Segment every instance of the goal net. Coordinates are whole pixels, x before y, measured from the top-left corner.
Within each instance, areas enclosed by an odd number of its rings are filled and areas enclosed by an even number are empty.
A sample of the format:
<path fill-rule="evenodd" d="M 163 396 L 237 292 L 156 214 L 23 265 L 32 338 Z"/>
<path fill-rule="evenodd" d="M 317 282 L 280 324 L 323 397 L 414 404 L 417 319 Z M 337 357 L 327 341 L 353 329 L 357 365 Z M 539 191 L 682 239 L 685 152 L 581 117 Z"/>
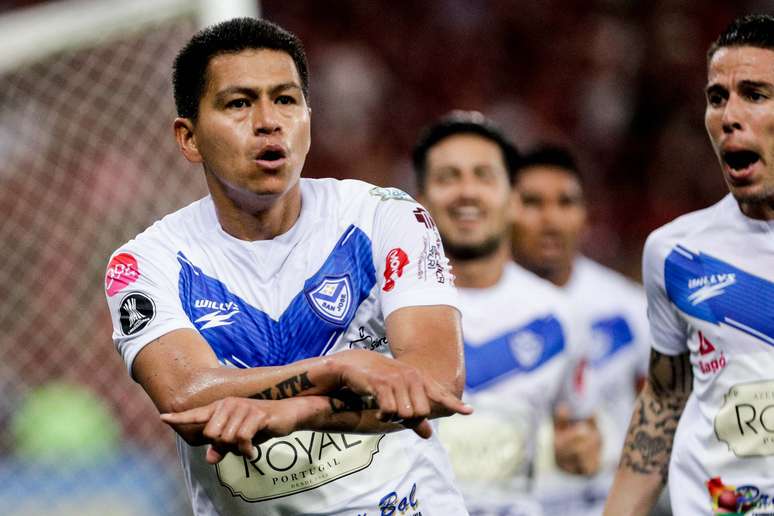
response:
<path fill-rule="evenodd" d="M 110 2 L 78 1 L 53 3 L 0 17 L 0 42 L 4 49 L 0 64 L 0 288 L 0 511 L 12 515 L 191 514 L 175 451 L 172 431 L 164 426 L 143 390 L 131 381 L 111 341 L 111 326 L 102 288 L 109 253 L 157 219 L 204 195 L 205 188 L 201 171 L 183 160 L 173 139 L 171 122 L 175 116 L 169 75 L 175 53 L 199 27 L 205 3 L 169 0 Z"/>

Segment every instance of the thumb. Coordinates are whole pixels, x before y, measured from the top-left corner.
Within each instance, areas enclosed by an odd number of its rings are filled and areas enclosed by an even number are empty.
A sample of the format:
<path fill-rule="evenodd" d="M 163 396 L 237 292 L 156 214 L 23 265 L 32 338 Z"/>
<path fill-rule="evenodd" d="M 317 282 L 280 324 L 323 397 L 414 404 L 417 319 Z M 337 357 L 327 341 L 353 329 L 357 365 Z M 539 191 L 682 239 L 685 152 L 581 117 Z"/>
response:
<path fill-rule="evenodd" d="M 431 437 L 433 432 L 432 427 L 430 423 L 426 418 L 423 418 L 419 420 L 408 420 L 404 422 L 404 426 L 406 426 L 411 429 L 419 436 L 424 439 L 427 439 Z"/>
<path fill-rule="evenodd" d="M 554 414 L 554 425 L 555 429 L 563 429 L 570 425 L 572 420 L 572 416 L 571 411 L 569 407 L 566 403 L 560 403 L 555 407 Z"/>
<path fill-rule="evenodd" d="M 227 452 L 225 451 L 216 449 L 213 445 L 208 445 L 206 453 L 206 461 L 210 464 L 215 464 L 220 462 L 225 456 Z"/>

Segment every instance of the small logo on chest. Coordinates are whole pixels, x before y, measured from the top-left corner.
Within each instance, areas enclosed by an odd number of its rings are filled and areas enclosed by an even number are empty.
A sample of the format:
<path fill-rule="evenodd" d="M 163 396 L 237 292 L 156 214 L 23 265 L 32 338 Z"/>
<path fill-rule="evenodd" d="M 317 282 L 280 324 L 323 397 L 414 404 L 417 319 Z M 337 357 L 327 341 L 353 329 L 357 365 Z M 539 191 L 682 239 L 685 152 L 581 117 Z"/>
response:
<path fill-rule="evenodd" d="M 307 292 L 306 295 L 307 299 L 317 315 L 323 319 L 338 326 L 342 326 L 345 324 L 352 306 L 352 299 L 353 295 L 351 281 L 348 275 L 334 277 L 325 277 L 320 284 Z"/>

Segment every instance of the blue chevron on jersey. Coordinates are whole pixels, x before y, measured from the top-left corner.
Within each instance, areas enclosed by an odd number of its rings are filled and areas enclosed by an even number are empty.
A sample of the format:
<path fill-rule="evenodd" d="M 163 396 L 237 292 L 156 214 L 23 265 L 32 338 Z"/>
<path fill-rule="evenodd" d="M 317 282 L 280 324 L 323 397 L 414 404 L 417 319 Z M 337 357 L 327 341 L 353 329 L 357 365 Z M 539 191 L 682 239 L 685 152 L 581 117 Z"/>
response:
<path fill-rule="evenodd" d="M 670 253 L 665 261 L 664 276 L 667 295 L 677 308 L 688 315 L 714 324 L 731 326 L 768 344 L 774 346 L 774 283 L 749 273 L 723 261 L 703 253 L 696 254 L 681 246 L 676 246 Z"/>
<path fill-rule="evenodd" d="M 472 346 L 466 342 L 464 348 L 466 368 L 466 387 L 474 392 L 511 376 L 536 370 L 565 349 L 565 335 L 560 323 L 553 315 L 537 319 L 517 329 L 505 333 L 478 346 Z"/>
<path fill-rule="evenodd" d="M 630 326 L 626 319 L 620 315 L 597 320 L 592 323 L 592 333 L 593 343 L 590 363 L 593 368 L 602 365 L 617 353 L 634 342 L 634 335 Z"/>
<path fill-rule="evenodd" d="M 186 313 L 221 361 L 226 361 L 240 367 L 252 367 L 282 365 L 325 353 L 351 322 L 358 306 L 367 298 L 376 282 L 376 273 L 373 263 L 370 238 L 361 230 L 352 224 L 343 234 L 320 269 L 305 282 L 303 291 L 296 295 L 277 321 L 231 292 L 224 283 L 205 274 L 179 251 L 177 256 L 181 267 L 178 282 L 180 300 Z M 328 303 L 327 308 L 321 308 L 317 303 Z"/>

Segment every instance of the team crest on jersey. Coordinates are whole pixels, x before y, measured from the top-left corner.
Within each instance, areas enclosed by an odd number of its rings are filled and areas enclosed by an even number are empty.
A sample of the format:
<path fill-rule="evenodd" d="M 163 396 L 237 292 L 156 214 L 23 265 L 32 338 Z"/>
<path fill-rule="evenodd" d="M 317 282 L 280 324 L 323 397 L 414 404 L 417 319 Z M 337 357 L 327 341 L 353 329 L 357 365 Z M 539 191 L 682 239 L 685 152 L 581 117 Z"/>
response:
<path fill-rule="evenodd" d="M 379 197 L 382 201 L 391 200 L 396 200 L 413 201 L 414 199 L 409 195 L 403 191 L 397 188 L 391 187 L 374 187 L 369 190 L 369 193 L 374 196 Z"/>
<path fill-rule="evenodd" d="M 512 336 L 509 343 L 512 351 L 515 357 L 521 366 L 528 368 L 535 364 L 541 357 L 543 350 L 543 341 L 541 337 L 532 331 L 523 331 Z"/>
<path fill-rule="evenodd" d="M 353 305 L 352 299 L 353 291 L 349 275 L 342 275 L 344 276 L 325 277 L 319 285 L 306 292 L 306 296 L 315 313 L 325 320 L 339 326 L 344 326 L 346 323 Z"/>

